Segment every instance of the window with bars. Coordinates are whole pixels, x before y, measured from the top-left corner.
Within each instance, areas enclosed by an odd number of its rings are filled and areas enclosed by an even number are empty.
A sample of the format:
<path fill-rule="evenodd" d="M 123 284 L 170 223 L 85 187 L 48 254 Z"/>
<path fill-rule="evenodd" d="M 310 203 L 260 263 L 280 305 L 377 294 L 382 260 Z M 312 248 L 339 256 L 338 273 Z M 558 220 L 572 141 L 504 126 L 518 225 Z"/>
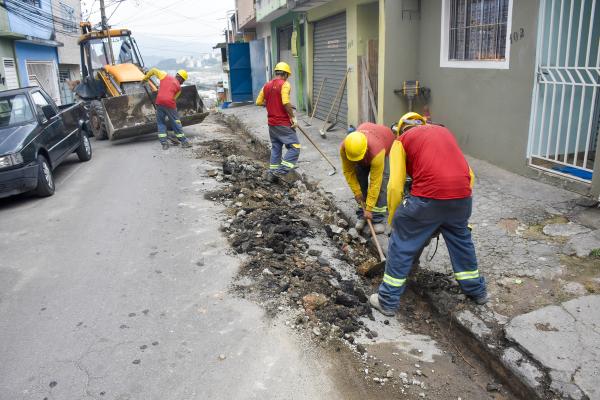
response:
<path fill-rule="evenodd" d="M 27 4 L 32 5 L 38 8 L 41 8 L 41 0 L 21 0 L 22 2 Z"/>
<path fill-rule="evenodd" d="M 449 26 L 448 60 L 457 61 L 505 61 L 506 41 L 509 7 L 509 0 L 450 0 L 449 21 Z"/>

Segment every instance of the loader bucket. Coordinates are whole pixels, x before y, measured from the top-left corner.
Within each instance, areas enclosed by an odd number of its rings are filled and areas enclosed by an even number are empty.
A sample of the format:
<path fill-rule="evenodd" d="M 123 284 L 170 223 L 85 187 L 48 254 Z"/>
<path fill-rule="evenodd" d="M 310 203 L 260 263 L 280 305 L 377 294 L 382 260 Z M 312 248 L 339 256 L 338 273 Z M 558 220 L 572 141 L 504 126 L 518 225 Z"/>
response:
<path fill-rule="evenodd" d="M 156 94 L 151 92 L 152 101 L 146 92 L 137 93 L 104 99 L 102 101 L 104 107 L 106 124 L 109 140 L 116 140 L 129 138 L 155 132 L 157 131 L 156 118 L 156 113 L 153 104 Z M 177 100 L 177 107 L 181 122 L 183 126 L 195 124 L 202 122 L 209 112 L 204 112 L 204 107 L 195 86 L 182 86 L 181 90 L 181 94 Z"/>

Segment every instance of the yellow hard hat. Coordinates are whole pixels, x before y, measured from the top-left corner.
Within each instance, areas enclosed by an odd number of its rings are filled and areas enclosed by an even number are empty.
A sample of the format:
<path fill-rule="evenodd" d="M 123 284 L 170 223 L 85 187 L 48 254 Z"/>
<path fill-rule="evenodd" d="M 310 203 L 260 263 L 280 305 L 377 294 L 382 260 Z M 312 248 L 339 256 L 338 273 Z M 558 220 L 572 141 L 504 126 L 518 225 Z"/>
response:
<path fill-rule="evenodd" d="M 401 117 L 397 125 L 397 133 L 402 133 L 402 129 L 406 126 L 409 125 L 413 126 L 418 125 L 426 125 L 426 119 L 418 113 L 414 112 L 408 112 Z"/>
<path fill-rule="evenodd" d="M 280 63 L 277 63 L 274 69 L 276 71 L 282 71 L 287 73 L 292 76 L 292 72 L 290 67 L 287 63 L 283 62 L 278 62 Z"/>
<path fill-rule="evenodd" d="M 179 75 L 184 81 L 188 79 L 188 74 L 186 70 L 181 69 L 177 71 L 177 75 Z"/>
<path fill-rule="evenodd" d="M 346 136 L 344 140 L 344 145 L 345 151 L 347 158 L 351 161 L 359 161 L 363 159 L 365 154 L 367 150 L 367 140 L 366 135 L 362 132 L 358 131 L 354 131 Z"/>

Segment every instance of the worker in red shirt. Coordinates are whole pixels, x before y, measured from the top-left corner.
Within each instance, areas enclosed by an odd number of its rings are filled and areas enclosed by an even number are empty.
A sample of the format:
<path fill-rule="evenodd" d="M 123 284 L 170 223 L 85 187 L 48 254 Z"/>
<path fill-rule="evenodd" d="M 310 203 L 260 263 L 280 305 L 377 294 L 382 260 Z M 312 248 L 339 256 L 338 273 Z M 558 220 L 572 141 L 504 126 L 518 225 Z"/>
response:
<path fill-rule="evenodd" d="M 290 99 L 291 85 L 287 80 L 291 74 L 291 70 L 288 64 L 284 62 L 278 62 L 274 69 L 275 77 L 263 86 L 256 100 L 256 105 L 261 106 L 266 106 L 268 115 L 269 134 L 271 142 L 271 152 L 269 172 L 269 181 L 274 182 L 277 178 L 285 175 L 295 168 L 300 154 L 300 144 L 295 129 L 297 122 Z M 284 146 L 288 149 L 282 158 L 282 152 Z"/>
<path fill-rule="evenodd" d="M 191 147 L 191 145 L 185 136 L 177 110 L 176 101 L 181 93 L 181 85 L 188 77 L 186 70 L 179 70 L 174 77 L 167 74 L 167 73 L 156 68 L 152 68 L 143 78 L 144 82 L 148 81 L 151 77 L 155 76 L 161 81 L 156 99 L 156 113 L 158 132 L 158 137 L 164 151 L 170 147 L 167 141 L 167 130 L 166 119 L 168 118 L 171 126 L 175 133 L 176 138 L 180 141 L 183 147 Z"/>
<path fill-rule="evenodd" d="M 393 316 L 399 305 L 400 297 L 404 291 L 407 277 L 416 256 L 435 231 L 440 230 L 448 249 L 455 277 L 463 293 L 479 305 L 485 304 L 488 300 L 484 278 L 479 271 L 468 222 L 472 209 L 472 187 L 474 176 L 452 133 L 445 127 L 426 123 L 425 118 L 416 113 L 408 113 L 401 118 L 397 126 L 399 136 L 394 143 L 390 152 L 390 173 L 388 192 L 389 221 L 392 227 L 383 281 L 378 292 L 370 296 L 370 304 L 387 316 Z M 410 194 L 404 198 L 404 186 L 408 175 L 413 179 Z"/>
<path fill-rule="evenodd" d="M 395 135 L 389 127 L 368 122 L 361 124 L 352 132 L 346 136 L 340 147 L 340 155 L 344 176 L 360 207 L 357 212 L 358 221 L 355 227 L 359 233 L 365 228 L 366 220 L 371 220 L 374 225 L 375 233 L 384 233 L 387 210 L 387 197 L 386 193 L 389 175 L 389 161 L 388 156 L 395 139 Z"/>

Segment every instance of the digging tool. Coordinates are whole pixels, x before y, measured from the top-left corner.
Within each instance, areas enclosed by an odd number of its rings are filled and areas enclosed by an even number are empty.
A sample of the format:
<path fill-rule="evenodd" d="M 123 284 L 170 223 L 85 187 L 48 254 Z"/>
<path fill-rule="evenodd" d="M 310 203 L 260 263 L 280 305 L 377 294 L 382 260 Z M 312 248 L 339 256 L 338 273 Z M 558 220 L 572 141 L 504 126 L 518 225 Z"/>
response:
<path fill-rule="evenodd" d="M 344 92 L 346 87 L 347 80 L 345 80 L 341 95 L 339 98 L 336 112 L 334 120 L 331 122 L 329 126 L 325 129 L 327 132 L 332 130 L 334 128 L 338 121 L 339 112 L 340 110 Z"/>
<path fill-rule="evenodd" d="M 384 270 L 386 261 L 386 258 L 380 245 L 375 231 L 371 221 L 367 219 L 367 221 L 372 237 L 377 249 L 379 255 L 380 261 L 372 266 L 366 273 L 367 276 L 372 276 L 376 275 Z"/>
<path fill-rule="evenodd" d="M 321 94 L 324 84 L 327 79 L 327 77 L 324 77 L 320 86 L 319 90 L 314 107 L 313 111 L 309 120 L 309 121 L 305 123 L 309 126 L 311 126 L 311 124 L 317 109 Z"/>
<path fill-rule="evenodd" d="M 340 106 L 346 85 L 348 74 L 350 69 L 348 68 L 342 81 L 341 82 L 333 102 L 329 111 L 325 119 L 322 127 L 319 132 L 322 137 L 326 137 L 326 127 L 332 112 L 339 97 Z M 339 112 L 339 105 L 338 107 L 338 114 Z M 336 123 L 337 121 L 337 114 L 336 116 Z"/>
<path fill-rule="evenodd" d="M 297 127 L 306 138 L 315 148 L 327 162 L 331 165 L 333 169 L 327 174 L 330 176 L 334 175 L 337 171 L 336 167 L 335 166 L 319 147 L 310 137 L 304 130 L 303 128 L 298 125 Z"/>

